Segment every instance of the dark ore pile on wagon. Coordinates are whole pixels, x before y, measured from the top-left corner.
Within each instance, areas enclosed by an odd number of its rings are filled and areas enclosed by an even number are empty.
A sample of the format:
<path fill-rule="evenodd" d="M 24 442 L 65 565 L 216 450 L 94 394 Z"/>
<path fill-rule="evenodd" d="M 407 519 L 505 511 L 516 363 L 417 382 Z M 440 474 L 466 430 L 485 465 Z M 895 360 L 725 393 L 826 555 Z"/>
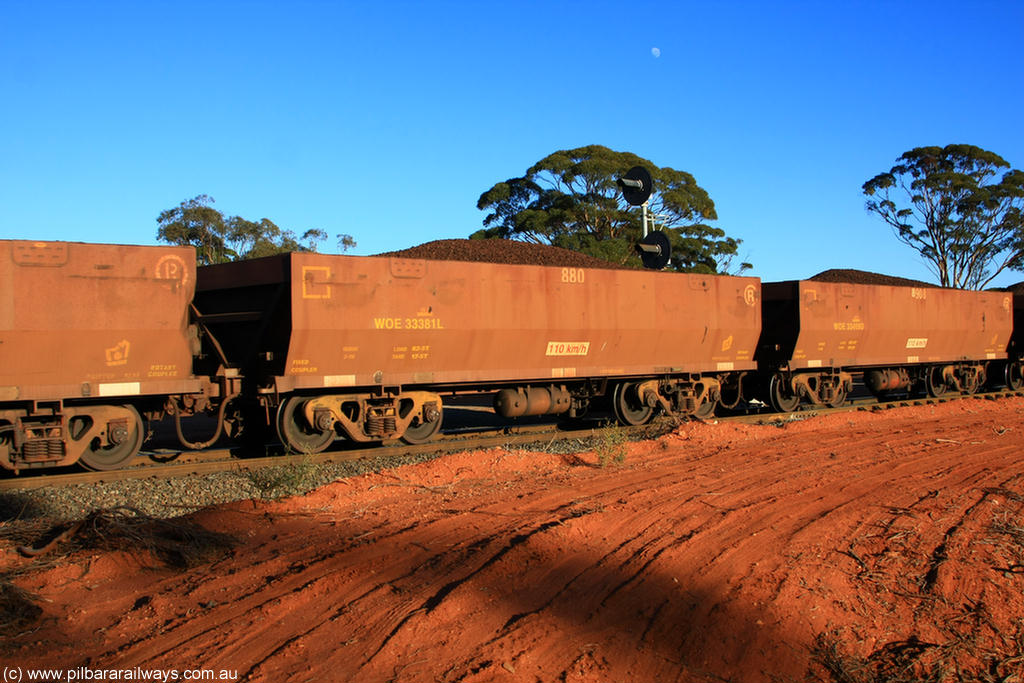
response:
<path fill-rule="evenodd" d="M 446 239 L 433 241 L 401 250 L 386 252 L 376 255 L 390 257 L 504 264 L 586 268 L 619 269 L 632 269 L 628 266 L 611 262 L 560 247 L 495 238 L 487 239 Z M 810 281 L 872 285 L 939 288 L 937 284 L 917 280 L 853 269 L 829 269 L 810 277 Z M 1004 290 L 1024 295 L 1024 282 L 1009 287 Z"/>
<path fill-rule="evenodd" d="M 837 283 L 910 287 L 920 287 L 939 288 L 937 284 L 899 277 L 852 269 L 829 269 L 809 278 L 810 281 Z"/>
<path fill-rule="evenodd" d="M 582 268 L 628 269 L 628 267 L 559 247 L 494 238 L 490 239 L 449 239 L 432 241 L 407 249 L 378 254 L 384 256 L 420 259 L 477 262 L 520 265 L 534 265 Z"/>

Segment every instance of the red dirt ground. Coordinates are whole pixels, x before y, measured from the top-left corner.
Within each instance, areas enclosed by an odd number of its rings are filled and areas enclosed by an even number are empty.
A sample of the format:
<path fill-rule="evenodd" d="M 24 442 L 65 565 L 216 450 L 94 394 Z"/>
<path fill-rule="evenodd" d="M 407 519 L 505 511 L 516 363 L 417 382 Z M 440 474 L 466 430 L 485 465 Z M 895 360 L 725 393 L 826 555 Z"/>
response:
<path fill-rule="evenodd" d="M 851 412 L 769 426 L 688 423 L 657 441 L 630 444 L 624 465 L 597 467 L 595 455 L 566 456 L 497 450 L 463 454 L 334 483 L 302 498 L 215 506 L 193 517 L 205 527 L 234 533 L 245 543 L 215 563 L 185 571 L 165 569 L 118 552 L 82 551 L 16 582 L 42 598 L 42 626 L 7 643 L 4 665 L 108 668 L 225 668 L 254 681 L 745 681 L 830 680 L 810 652 L 865 658 L 878 671 L 904 665 L 923 671 L 994 671 L 1012 682 L 1024 666 L 1024 539 L 1012 535 L 1024 525 L 1024 398 L 967 401 L 874 412 Z M 5 546 L 2 565 L 27 563 Z"/>

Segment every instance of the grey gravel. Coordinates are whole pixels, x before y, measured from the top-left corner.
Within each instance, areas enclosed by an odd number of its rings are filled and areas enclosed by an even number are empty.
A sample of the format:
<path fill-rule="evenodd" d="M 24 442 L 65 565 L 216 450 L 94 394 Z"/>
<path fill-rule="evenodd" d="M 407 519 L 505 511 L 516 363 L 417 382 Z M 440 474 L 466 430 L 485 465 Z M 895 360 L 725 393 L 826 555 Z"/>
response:
<path fill-rule="evenodd" d="M 184 515 L 209 506 L 235 501 L 253 499 L 268 500 L 304 494 L 338 479 L 436 458 L 437 453 L 399 457 L 373 458 L 353 462 L 317 464 L 311 463 L 289 464 L 249 471 L 241 470 L 163 479 L 138 479 L 106 483 L 48 487 L 18 491 L 0 491 L 0 537 L 20 543 L 34 540 L 43 528 L 84 518 L 92 512 L 120 507 L 132 508 L 148 516 L 166 518 Z"/>
<path fill-rule="evenodd" d="M 304 494 L 337 480 L 405 465 L 424 462 L 440 457 L 440 452 L 403 456 L 378 457 L 338 463 L 303 462 L 251 470 L 240 469 L 203 475 L 194 475 L 165 479 L 136 479 L 104 483 L 46 487 L 21 491 L 0 491 L 0 537 L 22 542 L 37 534 L 42 527 L 83 519 L 92 512 L 121 507 L 131 508 L 151 517 L 166 518 L 184 515 L 209 506 L 242 500 L 270 500 Z M 593 450 L 597 444 L 596 437 L 583 439 L 559 439 L 546 444 L 521 449 L 568 455 Z M 654 435 L 637 435 L 641 439 Z"/>

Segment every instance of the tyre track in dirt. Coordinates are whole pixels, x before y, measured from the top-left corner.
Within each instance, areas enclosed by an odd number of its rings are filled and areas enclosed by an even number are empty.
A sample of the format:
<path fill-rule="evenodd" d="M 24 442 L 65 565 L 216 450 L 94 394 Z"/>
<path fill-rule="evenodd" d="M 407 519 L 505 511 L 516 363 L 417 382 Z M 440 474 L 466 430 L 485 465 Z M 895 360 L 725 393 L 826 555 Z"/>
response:
<path fill-rule="evenodd" d="M 51 580 L 91 575 L 90 608 L 79 614 L 69 592 L 46 593 L 54 621 L 34 636 L 52 657 L 99 666 L 180 666 L 183 658 L 238 671 L 251 680 L 454 681 L 616 680 L 767 681 L 774 675 L 801 677 L 809 662 L 808 648 L 817 634 L 840 628 L 856 647 L 867 648 L 909 627 L 932 632 L 922 603 L 948 599 L 964 583 L 965 549 L 976 543 L 995 496 L 1024 495 L 1024 464 L 1017 441 L 1024 430 L 1024 399 L 1010 399 L 830 416 L 773 427 L 689 424 L 655 442 L 632 444 L 625 467 L 597 468 L 587 458 L 499 451 L 460 455 L 336 483 L 304 497 L 276 503 L 238 503 L 198 513 L 198 522 L 245 538 L 245 546 L 218 563 L 177 575 L 162 570 L 139 574 L 123 555 L 76 558 L 26 587 L 37 590 Z M 44 657 L 25 643 L 12 654 L 28 663 Z M 1019 575 L 997 580 L 1021 588 Z"/>

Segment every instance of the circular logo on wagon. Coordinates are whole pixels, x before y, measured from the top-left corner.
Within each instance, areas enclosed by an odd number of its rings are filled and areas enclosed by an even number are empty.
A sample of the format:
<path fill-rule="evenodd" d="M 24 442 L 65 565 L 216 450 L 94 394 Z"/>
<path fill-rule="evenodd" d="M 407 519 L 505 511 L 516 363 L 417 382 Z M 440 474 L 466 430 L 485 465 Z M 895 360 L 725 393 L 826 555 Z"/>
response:
<path fill-rule="evenodd" d="M 156 264 L 154 271 L 155 278 L 161 280 L 166 280 L 183 285 L 187 283 L 188 277 L 188 270 L 183 259 L 179 256 L 175 254 L 162 256 Z"/>
<path fill-rule="evenodd" d="M 756 305 L 757 301 L 757 293 L 756 289 L 754 285 L 747 285 L 744 291 L 744 301 L 746 305 L 752 307 Z"/>

